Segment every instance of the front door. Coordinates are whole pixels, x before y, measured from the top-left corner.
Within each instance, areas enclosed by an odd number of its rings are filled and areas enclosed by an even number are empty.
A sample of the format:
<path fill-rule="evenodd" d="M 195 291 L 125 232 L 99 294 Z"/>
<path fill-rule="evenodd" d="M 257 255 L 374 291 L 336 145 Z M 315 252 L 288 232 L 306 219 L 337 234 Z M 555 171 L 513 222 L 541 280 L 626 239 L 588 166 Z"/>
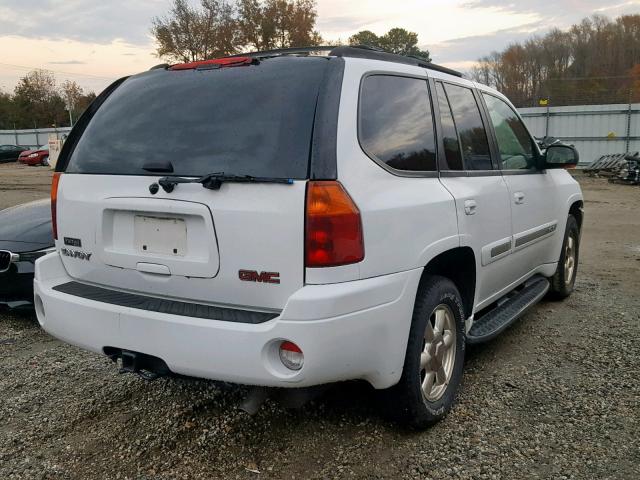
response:
<path fill-rule="evenodd" d="M 518 276 L 525 276 L 541 265 L 554 262 L 552 249 L 553 237 L 564 233 L 564 224 L 560 224 L 558 203 L 555 194 L 556 190 L 552 176 L 537 167 L 538 149 L 522 121 L 511 106 L 502 99 L 488 93 L 482 93 L 494 130 L 504 179 L 509 190 L 511 208 L 514 264 L 518 266 Z"/>

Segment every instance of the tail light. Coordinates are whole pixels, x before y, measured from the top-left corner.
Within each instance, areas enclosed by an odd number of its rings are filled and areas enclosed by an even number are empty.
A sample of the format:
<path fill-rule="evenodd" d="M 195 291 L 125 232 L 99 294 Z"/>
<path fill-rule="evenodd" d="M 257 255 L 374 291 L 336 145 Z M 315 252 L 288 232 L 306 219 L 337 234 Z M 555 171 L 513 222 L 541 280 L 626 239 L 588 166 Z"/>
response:
<path fill-rule="evenodd" d="M 51 209 L 52 227 L 54 239 L 56 240 L 58 239 L 57 224 L 57 199 L 58 189 L 61 173 L 59 172 L 55 172 L 52 179 L 51 194 Z"/>
<path fill-rule="evenodd" d="M 230 67 L 250 65 L 254 63 L 254 59 L 250 57 L 227 57 L 223 58 L 178 64 L 169 67 L 169 70 L 184 70 L 195 69 L 201 67 L 209 66 Z"/>
<path fill-rule="evenodd" d="M 336 181 L 309 181 L 307 188 L 305 247 L 305 267 L 331 267 L 356 263 L 364 260 L 364 247 L 362 227 L 360 212 L 351 198 L 341 184 Z"/>

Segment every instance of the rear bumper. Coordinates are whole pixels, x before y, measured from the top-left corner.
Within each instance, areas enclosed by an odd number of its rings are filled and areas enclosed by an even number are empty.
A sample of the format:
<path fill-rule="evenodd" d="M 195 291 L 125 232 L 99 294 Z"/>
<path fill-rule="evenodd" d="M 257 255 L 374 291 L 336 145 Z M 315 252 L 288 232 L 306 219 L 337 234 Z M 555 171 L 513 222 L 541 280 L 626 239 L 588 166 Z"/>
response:
<path fill-rule="evenodd" d="M 67 342 L 95 352 L 103 352 L 104 347 L 114 347 L 160 357 L 174 373 L 242 384 L 281 387 L 303 387 L 353 379 L 364 379 L 377 388 L 385 388 L 397 383 L 401 375 L 416 291 L 422 269 L 340 284 L 305 286 L 292 295 L 278 317 L 265 323 L 253 325 L 181 316 L 107 304 L 55 291 L 53 287 L 70 281 L 57 252 L 38 260 L 34 285 L 38 320 L 47 332 Z M 287 370 L 280 362 L 277 349 L 282 340 L 294 341 L 304 351 L 304 366 L 298 373 Z"/>

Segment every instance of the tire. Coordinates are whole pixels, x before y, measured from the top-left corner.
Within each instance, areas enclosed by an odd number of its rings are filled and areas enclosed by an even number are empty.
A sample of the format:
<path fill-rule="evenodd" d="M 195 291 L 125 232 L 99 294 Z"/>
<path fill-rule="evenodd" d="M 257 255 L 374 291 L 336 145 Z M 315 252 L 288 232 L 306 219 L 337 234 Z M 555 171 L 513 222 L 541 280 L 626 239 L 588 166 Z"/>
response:
<path fill-rule="evenodd" d="M 44 166 L 49 166 L 49 157 L 47 156 L 42 159 L 41 165 Z"/>
<path fill-rule="evenodd" d="M 461 298 L 457 288 L 449 279 L 438 276 L 428 276 L 422 280 L 417 294 L 402 375 L 398 384 L 384 392 L 385 409 L 392 418 L 409 427 L 421 430 L 441 420 L 452 408 L 462 376 L 466 342 L 465 331 L 464 311 Z M 437 317 L 445 325 L 445 329 L 432 329 Z M 446 349 L 446 338 L 456 332 Z M 432 388 L 428 388 L 427 375 L 433 380 Z M 425 382 L 427 383 L 426 391 L 430 391 L 430 396 L 422 390 Z M 446 384 L 439 379 L 443 377 L 449 380 Z M 429 350 L 435 355 L 430 355 L 424 351 Z M 426 330 L 428 322 L 432 331 Z M 439 374 L 432 373 L 437 370 L 441 370 Z M 432 342 L 427 341 L 430 336 Z"/>
<path fill-rule="evenodd" d="M 569 215 L 567 221 L 562 248 L 560 256 L 555 274 L 550 279 L 550 284 L 549 297 L 553 299 L 560 300 L 568 297 L 573 292 L 577 273 L 579 257 L 580 232 L 577 221 L 573 215 Z"/>

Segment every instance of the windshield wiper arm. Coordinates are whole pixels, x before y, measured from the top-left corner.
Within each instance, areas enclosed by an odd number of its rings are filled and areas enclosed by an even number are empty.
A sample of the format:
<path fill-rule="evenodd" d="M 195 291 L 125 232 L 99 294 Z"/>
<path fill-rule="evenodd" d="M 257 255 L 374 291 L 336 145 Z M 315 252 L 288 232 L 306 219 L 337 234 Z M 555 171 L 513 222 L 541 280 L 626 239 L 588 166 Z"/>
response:
<path fill-rule="evenodd" d="M 168 193 L 172 192 L 176 185 L 183 183 L 200 183 L 205 188 L 213 190 L 219 190 L 222 184 L 226 182 L 241 183 L 266 183 L 293 184 L 293 179 L 287 178 L 257 177 L 246 175 L 225 174 L 224 172 L 218 172 L 205 175 L 198 178 L 170 177 L 163 177 L 157 183 Z"/>

